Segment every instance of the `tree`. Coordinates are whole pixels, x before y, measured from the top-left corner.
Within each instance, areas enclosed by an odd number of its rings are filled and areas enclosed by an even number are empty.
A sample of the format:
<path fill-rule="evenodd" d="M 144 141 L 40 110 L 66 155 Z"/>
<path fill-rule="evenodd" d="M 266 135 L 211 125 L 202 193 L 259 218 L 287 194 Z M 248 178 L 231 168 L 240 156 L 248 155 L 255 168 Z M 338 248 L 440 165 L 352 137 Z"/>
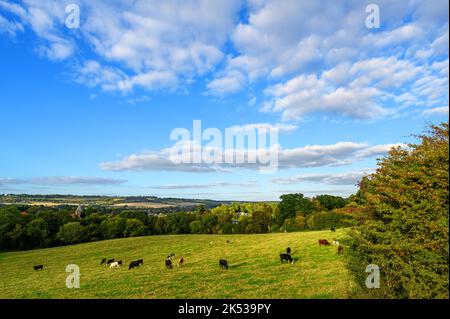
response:
<path fill-rule="evenodd" d="M 306 217 L 313 212 L 313 206 L 311 202 L 308 198 L 305 198 L 303 194 L 300 193 L 296 194 L 288 194 L 280 196 L 281 201 L 279 204 L 280 211 L 279 218 L 279 224 L 282 225 L 285 219 L 295 217 L 297 213 L 301 214 Z"/>
<path fill-rule="evenodd" d="M 30 222 L 26 225 L 24 230 L 26 235 L 28 239 L 31 244 L 31 247 L 43 247 L 48 235 L 48 226 L 44 219 L 40 218 L 36 218 Z"/>
<path fill-rule="evenodd" d="M 271 210 L 267 209 L 263 210 L 253 212 L 252 216 L 253 232 L 258 233 L 265 233 L 269 232 L 270 227 L 272 223 L 272 215 Z"/>
<path fill-rule="evenodd" d="M 344 198 L 338 196 L 328 195 L 319 195 L 314 198 L 314 199 L 318 201 L 322 207 L 323 207 L 328 210 L 336 209 L 337 208 L 341 208 L 345 206 L 346 202 Z"/>
<path fill-rule="evenodd" d="M 125 223 L 124 236 L 127 237 L 134 237 L 141 236 L 145 235 L 145 226 L 143 222 L 137 219 L 127 219 Z"/>
<path fill-rule="evenodd" d="M 207 228 L 206 230 L 203 224 L 200 220 L 194 220 L 196 221 L 192 221 L 189 225 L 190 233 L 193 234 L 204 234 L 208 233 L 208 232 Z"/>
<path fill-rule="evenodd" d="M 58 231 L 57 237 L 60 241 L 66 244 L 73 244 L 82 242 L 85 234 L 85 230 L 83 226 L 78 222 L 69 222 L 61 227 L 59 233 Z"/>
<path fill-rule="evenodd" d="M 126 220 L 120 217 L 116 216 L 106 220 L 101 223 L 101 229 L 103 237 L 107 239 L 120 238 L 124 236 L 124 233 Z"/>
<path fill-rule="evenodd" d="M 431 127 L 427 134 L 419 136 L 419 144 L 410 144 L 408 148 L 393 148 L 386 157 L 380 160 L 376 172 L 361 181 L 359 195 L 365 204 L 363 212 L 357 216 L 359 224 L 352 233 L 354 256 L 351 266 L 359 282 L 364 282 L 360 271 L 369 264 L 376 264 L 380 267 L 382 284 L 378 292 L 380 297 L 391 298 L 449 298 L 449 184 L 449 127 L 447 123 Z"/>

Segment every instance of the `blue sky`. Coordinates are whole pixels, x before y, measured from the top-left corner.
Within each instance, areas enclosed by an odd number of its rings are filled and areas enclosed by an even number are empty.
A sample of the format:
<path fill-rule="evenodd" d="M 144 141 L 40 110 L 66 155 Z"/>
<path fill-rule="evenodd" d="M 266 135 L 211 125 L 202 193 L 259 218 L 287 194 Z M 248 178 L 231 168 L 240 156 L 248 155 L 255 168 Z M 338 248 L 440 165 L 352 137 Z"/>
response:
<path fill-rule="evenodd" d="M 325 193 L 347 196 L 355 191 L 357 181 L 376 166 L 376 158 L 383 156 L 393 146 L 413 141 L 410 135 L 422 132 L 426 124 L 448 121 L 448 1 L 377 1 L 380 11 L 380 28 L 367 29 L 365 7 L 372 1 L 272 1 L 268 0 L 228 1 L 0 1 L 0 101 L 1 120 L 0 193 L 135 195 L 150 195 L 195 198 L 250 200 L 276 200 L 284 192 L 302 192 L 309 196 Z M 279 170 L 273 174 L 262 174 L 251 165 L 219 169 L 196 170 L 191 166 L 175 167 L 168 162 L 166 150 L 174 144 L 169 137 L 173 128 L 182 127 L 192 130 L 193 120 L 201 120 L 203 128 L 214 127 L 224 132 L 225 128 L 279 127 Z M 80 28 L 67 29 L 65 7 L 75 3 L 80 9 Z"/>

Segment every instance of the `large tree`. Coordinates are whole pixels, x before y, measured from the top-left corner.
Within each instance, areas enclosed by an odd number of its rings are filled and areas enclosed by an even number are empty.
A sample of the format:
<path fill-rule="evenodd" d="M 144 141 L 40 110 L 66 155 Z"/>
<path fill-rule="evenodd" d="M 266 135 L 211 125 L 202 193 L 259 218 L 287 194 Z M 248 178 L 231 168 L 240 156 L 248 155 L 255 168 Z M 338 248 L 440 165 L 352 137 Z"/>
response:
<path fill-rule="evenodd" d="M 427 134 L 418 137 L 420 143 L 410 144 L 408 148 L 393 148 L 386 157 L 379 161 L 379 166 L 375 173 L 361 181 L 359 196 L 363 197 L 365 204 L 364 212 L 358 216 L 359 225 L 352 234 L 354 241 L 355 262 L 352 267 L 360 276 L 360 282 L 364 284 L 364 269 L 369 264 L 375 264 L 379 266 L 381 273 L 380 289 L 376 289 L 378 296 L 392 298 L 449 298 L 449 292 L 449 149 L 449 127 L 448 123 L 437 126 L 432 126 Z"/>

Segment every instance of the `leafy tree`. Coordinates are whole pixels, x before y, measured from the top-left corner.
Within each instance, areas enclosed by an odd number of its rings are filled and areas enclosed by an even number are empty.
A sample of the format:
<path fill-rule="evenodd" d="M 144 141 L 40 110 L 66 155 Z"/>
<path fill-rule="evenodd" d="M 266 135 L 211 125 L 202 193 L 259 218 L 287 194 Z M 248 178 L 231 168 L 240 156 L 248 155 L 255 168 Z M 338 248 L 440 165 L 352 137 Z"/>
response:
<path fill-rule="evenodd" d="M 336 209 L 337 208 L 341 208 L 345 206 L 346 202 L 344 198 L 338 196 L 326 195 L 319 195 L 314 198 L 314 199 L 318 201 L 322 207 L 323 207 L 328 210 Z"/>
<path fill-rule="evenodd" d="M 32 244 L 31 246 L 34 247 L 42 247 L 48 235 L 48 226 L 44 219 L 40 218 L 36 218 L 26 225 L 24 231 L 29 240 Z"/>
<path fill-rule="evenodd" d="M 73 244 L 82 242 L 85 235 L 85 228 L 78 222 L 71 222 L 61 226 L 60 230 L 57 235 L 57 238 L 62 242 L 66 244 Z"/>
<path fill-rule="evenodd" d="M 206 234 L 208 231 L 200 220 L 194 220 L 196 221 L 192 221 L 189 225 L 189 229 L 191 234 Z"/>
<path fill-rule="evenodd" d="M 265 233 L 269 232 L 271 224 L 272 224 L 272 215 L 270 207 L 269 209 L 262 210 L 253 212 L 252 215 L 253 232 L 258 233 Z"/>
<path fill-rule="evenodd" d="M 381 288 L 377 289 L 376 296 L 387 298 L 449 298 L 449 130 L 448 123 L 432 126 L 427 134 L 419 136 L 419 143 L 409 145 L 407 149 L 393 148 L 386 157 L 379 161 L 377 171 L 361 181 L 359 195 L 365 204 L 363 213 L 357 215 L 359 224 L 352 234 L 354 253 L 351 266 L 359 283 L 364 284 L 364 268 L 369 264 L 376 264 L 381 268 Z"/>
<path fill-rule="evenodd" d="M 124 234 L 126 219 L 121 218 L 121 217 L 116 216 L 111 218 L 107 219 L 101 223 L 101 229 L 103 237 L 107 239 L 120 238 L 124 236 Z"/>
<path fill-rule="evenodd" d="M 141 220 L 137 219 L 126 219 L 124 232 L 124 236 L 127 237 L 134 237 L 141 236 L 145 235 L 145 226 L 143 222 Z"/>
<path fill-rule="evenodd" d="M 279 218 L 279 223 L 281 226 L 286 218 L 292 218 L 296 216 L 296 214 L 301 214 L 306 217 L 313 212 L 313 206 L 310 200 L 300 193 L 296 194 L 288 194 L 280 196 L 281 201 L 279 204 L 280 211 Z"/>

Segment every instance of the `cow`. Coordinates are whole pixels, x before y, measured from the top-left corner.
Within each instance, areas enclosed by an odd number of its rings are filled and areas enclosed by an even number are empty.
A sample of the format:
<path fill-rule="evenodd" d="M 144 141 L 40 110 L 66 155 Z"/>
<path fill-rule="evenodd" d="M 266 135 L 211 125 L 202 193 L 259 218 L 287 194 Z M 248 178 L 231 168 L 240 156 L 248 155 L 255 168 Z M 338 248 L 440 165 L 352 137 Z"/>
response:
<path fill-rule="evenodd" d="M 293 259 L 289 254 L 283 253 L 279 255 L 281 256 L 280 257 L 281 263 L 288 262 L 292 264 L 294 264 L 294 260 Z"/>
<path fill-rule="evenodd" d="M 332 227 L 329 229 L 333 232 L 335 232 L 336 231 L 334 227 Z"/>
<path fill-rule="evenodd" d="M 165 265 L 166 269 L 172 269 L 172 261 L 170 259 L 166 259 L 165 261 Z"/>
<path fill-rule="evenodd" d="M 106 265 L 109 265 L 115 261 L 115 259 L 109 259 L 106 263 Z"/>
<path fill-rule="evenodd" d="M 338 254 L 343 254 L 344 252 L 344 247 L 340 245 L 338 247 Z"/>
<path fill-rule="evenodd" d="M 117 268 L 119 268 L 120 267 L 119 262 L 114 262 L 110 264 L 110 269 Z"/>
<path fill-rule="evenodd" d="M 339 246 L 339 241 L 333 240 L 331 244 L 334 245 Z"/>
<path fill-rule="evenodd" d="M 219 262 L 220 269 L 224 269 L 228 270 L 228 264 L 226 260 L 222 259 L 220 259 Z"/>
<path fill-rule="evenodd" d="M 230 241 L 228 240 L 225 242 L 230 243 Z"/>
<path fill-rule="evenodd" d="M 129 270 L 133 268 L 140 267 L 138 266 L 143 265 L 143 259 L 139 259 L 139 260 L 132 261 L 129 266 Z"/>
<path fill-rule="evenodd" d="M 287 246 L 286 253 L 290 255 L 291 253 L 291 249 L 292 248 L 288 247 Z"/>
<path fill-rule="evenodd" d="M 178 266 L 183 266 L 184 262 L 184 258 L 182 256 L 178 261 Z"/>
<path fill-rule="evenodd" d="M 33 266 L 33 269 L 37 271 L 39 270 L 43 270 L 44 266 L 42 265 L 35 265 L 37 266 Z"/>
<path fill-rule="evenodd" d="M 105 264 L 107 260 L 105 259 L 107 258 L 103 258 L 101 261 L 100 265 L 101 265 Z"/>
<path fill-rule="evenodd" d="M 323 246 L 328 246 L 331 244 L 325 239 L 319 239 L 319 246 L 325 245 Z"/>

